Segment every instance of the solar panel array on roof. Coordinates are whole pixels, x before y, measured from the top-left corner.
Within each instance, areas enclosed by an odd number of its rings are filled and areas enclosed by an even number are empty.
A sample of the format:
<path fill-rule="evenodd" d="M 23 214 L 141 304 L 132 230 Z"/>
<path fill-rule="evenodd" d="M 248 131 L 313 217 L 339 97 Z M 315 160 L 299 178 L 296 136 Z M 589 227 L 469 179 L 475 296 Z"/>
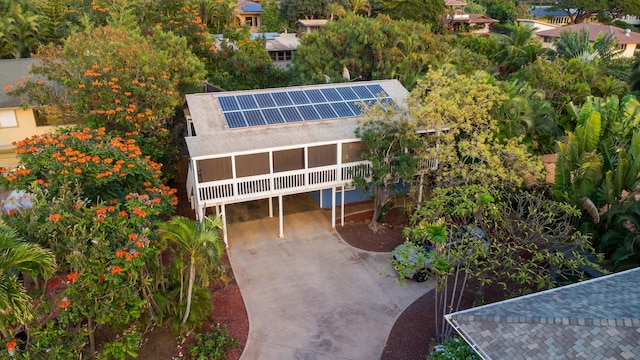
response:
<path fill-rule="evenodd" d="M 218 96 L 218 100 L 227 124 L 229 128 L 237 128 L 285 123 L 357 116 L 362 113 L 362 109 L 357 103 L 363 103 L 373 105 L 379 102 L 385 105 L 395 105 L 395 103 L 378 83 L 371 85 L 365 85 L 343 86 L 331 88 L 279 91 L 266 93 Z"/>

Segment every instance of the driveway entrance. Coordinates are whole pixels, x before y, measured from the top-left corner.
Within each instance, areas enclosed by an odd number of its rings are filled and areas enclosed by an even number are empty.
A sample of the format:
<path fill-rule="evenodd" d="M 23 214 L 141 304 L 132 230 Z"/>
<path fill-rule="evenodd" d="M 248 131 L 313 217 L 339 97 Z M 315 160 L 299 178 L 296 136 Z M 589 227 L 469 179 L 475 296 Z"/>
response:
<path fill-rule="evenodd" d="M 363 251 L 350 246 L 331 228 L 330 223 L 323 211 L 318 209 L 287 214 L 285 202 L 285 239 L 277 237 L 278 219 L 267 217 L 240 222 L 231 222 L 228 231 L 230 245 L 229 258 L 246 306 L 250 325 L 248 340 L 242 356 L 244 360 L 265 359 L 358 359 L 367 360 L 380 358 L 385 342 L 396 319 L 404 309 L 434 286 L 412 282 L 401 288 L 395 282 L 395 272 L 389 268 L 389 253 L 378 253 Z M 380 274 L 385 268 L 387 273 Z"/>

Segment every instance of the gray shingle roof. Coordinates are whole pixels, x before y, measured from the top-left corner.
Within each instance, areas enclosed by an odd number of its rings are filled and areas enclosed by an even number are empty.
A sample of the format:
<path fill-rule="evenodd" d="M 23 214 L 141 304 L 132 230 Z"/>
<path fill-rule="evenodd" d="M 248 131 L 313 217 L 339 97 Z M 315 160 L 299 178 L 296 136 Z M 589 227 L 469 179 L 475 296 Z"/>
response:
<path fill-rule="evenodd" d="M 631 359 L 640 357 L 640 272 L 640 268 L 630 270 L 579 283 L 450 314 L 445 317 L 475 350 L 485 359 Z"/>
<path fill-rule="evenodd" d="M 15 86 L 16 82 L 23 81 L 29 76 L 29 68 L 31 65 L 36 63 L 36 60 L 29 58 L 24 58 L 22 59 L 16 59 L 0 60 L 0 108 L 12 108 L 19 107 L 21 103 L 20 99 L 12 96 L 8 96 L 4 88 L 9 85 Z"/>

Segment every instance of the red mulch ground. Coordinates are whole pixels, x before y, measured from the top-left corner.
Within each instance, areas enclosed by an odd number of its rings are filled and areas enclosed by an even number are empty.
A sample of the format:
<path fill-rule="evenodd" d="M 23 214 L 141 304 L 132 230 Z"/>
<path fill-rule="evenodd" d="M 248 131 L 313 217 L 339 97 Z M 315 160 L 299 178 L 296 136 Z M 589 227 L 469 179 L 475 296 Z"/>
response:
<path fill-rule="evenodd" d="M 433 343 L 435 336 L 434 292 L 429 292 L 410 305 L 397 320 L 388 338 L 381 360 L 403 360 L 424 359 Z M 386 218 L 391 225 L 387 225 L 374 234 L 367 225 L 372 213 L 368 212 L 352 215 L 346 218 L 345 226 L 336 228 L 341 237 L 352 246 L 369 251 L 388 252 L 403 242 L 402 231 L 406 218 L 401 209 L 392 209 Z M 228 360 L 238 360 L 247 341 L 249 327 L 247 314 L 239 288 L 233 280 L 228 286 L 212 288 L 212 299 L 214 306 L 214 314 L 202 330 L 206 330 L 212 324 L 225 324 L 231 336 L 237 337 L 240 341 L 239 346 L 228 351 Z M 172 359 L 180 355 L 187 356 L 187 347 L 193 340 L 193 335 L 182 344 L 165 328 L 159 328 L 145 336 L 147 341 L 140 350 L 139 359 Z M 463 308 L 471 307 L 477 298 L 477 290 L 473 285 L 469 285 L 464 299 Z M 500 292 L 485 288 L 483 298 L 486 303 L 501 300 Z"/>

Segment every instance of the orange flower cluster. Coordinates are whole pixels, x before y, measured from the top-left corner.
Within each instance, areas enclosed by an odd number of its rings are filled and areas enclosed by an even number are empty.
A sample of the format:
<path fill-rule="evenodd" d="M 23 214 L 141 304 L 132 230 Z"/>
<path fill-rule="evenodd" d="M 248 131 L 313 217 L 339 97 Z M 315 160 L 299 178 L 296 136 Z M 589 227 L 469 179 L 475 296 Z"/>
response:
<path fill-rule="evenodd" d="M 16 339 L 13 339 L 5 343 L 5 348 L 6 346 L 7 351 L 11 353 L 17 346 L 17 342 Z"/>
<path fill-rule="evenodd" d="M 77 272 L 73 272 L 66 275 L 66 277 L 67 281 L 74 282 L 79 278 L 79 273 Z"/>
<path fill-rule="evenodd" d="M 144 218 L 147 216 L 147 212 L 139 207 L 134 207 L 133 210 L 133 214 L 138 217 L 143 218 Z"/>
<path fill-rule="evenodd" d="M 59 221 L 60 219 L 61 221 L 62 215 L 60 214 L 51 214 L 49 217 L 49 221 L 54 222 L 54 223 Z"/>
<path fill-rule="evenodd" d="M 112 266 L 110 269 L 111 273 L 114 275 L 116 275 L 122 272 L 122 268 L 119 266 Z"/>
<path fill-rule="evenodd" d="M 140 256 L 140 252 L 139 251 L 129 250 L 131 251 L 118 250 L 120 251 L 116 251 L 116 257 L 119 258 L 124 258 L 128 261 L 132 261 L 133 258 L 136 258 Z M 113 268 L 112 271 L 113 273 Z"/>
<path fill-rule="evenodd" d="M 87 70 L 86 70 L 84 75 L 88 77 L 98 77 L 102 76 L 102 74 L 94 71 L 94 69 L 89 69 Z"/>
<path fill-rule="evenodd" d="M 71 302 L 67 297 L 63 297 L 63 298 L 58 306 L 62 309 L 66 309 L 71 303 Z"/>

